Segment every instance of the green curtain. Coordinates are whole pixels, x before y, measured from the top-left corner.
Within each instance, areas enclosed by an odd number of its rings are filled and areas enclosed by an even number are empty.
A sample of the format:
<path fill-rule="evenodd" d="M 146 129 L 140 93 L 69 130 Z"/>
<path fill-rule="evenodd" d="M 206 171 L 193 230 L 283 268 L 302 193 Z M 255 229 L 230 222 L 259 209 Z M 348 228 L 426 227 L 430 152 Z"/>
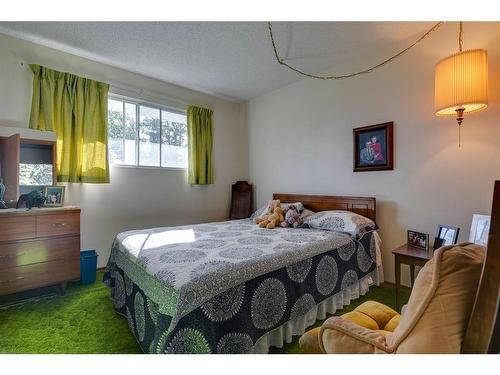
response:
<path fill-rule="evenodd" d="M 30 65 L 34 75 L 33 82 L 33 94 L 29 128 L 56 132 L 57 140 L 57 181 L 62 182 L 93 183 L 109 183 L 109 171 L 107 153 L 107 101 L 109 88 L 108 84 L 80 77 L 69 73 L 61 72 L 37 65 Z"/>
<path fill-rule="evenodd" d="M 212 123 L 212 117 L 213 111 L 209 109 L 193 106 L 189 106 L 187 110 L 188 149 L 189 160 L 188 175 L 188 182 L 192 185 L 197 184 L 201 185 L 214 183 L 212 161 L 212 144 L 213 140 Z"/>

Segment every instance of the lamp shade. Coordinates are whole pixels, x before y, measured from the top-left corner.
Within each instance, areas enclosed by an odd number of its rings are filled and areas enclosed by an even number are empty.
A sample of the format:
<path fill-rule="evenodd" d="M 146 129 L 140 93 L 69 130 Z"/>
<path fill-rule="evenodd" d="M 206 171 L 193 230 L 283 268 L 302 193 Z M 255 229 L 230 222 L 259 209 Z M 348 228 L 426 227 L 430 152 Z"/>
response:
<path fill-rule="evenodd" d="M 456 108 L 464 108 L 464 113 L 478 111 L 485 108 L 488 103 L 488 70 L 487 51 L 482 49 L 476 49 L 457 53 L 446 58 L 437 63 L 435 70 L 435 114 L 439 116 L 456 115 Z"/>

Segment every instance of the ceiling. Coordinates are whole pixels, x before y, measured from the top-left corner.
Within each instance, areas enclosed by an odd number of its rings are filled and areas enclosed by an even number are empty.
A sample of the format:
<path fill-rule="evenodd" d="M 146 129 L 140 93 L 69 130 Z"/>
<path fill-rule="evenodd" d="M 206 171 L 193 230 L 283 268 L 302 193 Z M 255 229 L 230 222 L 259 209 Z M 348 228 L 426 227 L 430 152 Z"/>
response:
<path fill-rule="evenodd" d="M 277 64 L 271 45 L 267 23 L 263 22 L 33 22 L 1 22 L 0 32 L 45 45 L 77 55 L 164 81 L 237 101 L 248 100 L 289 84 L 303 77 Z M 272 25 L 280 54 L 290 63 L 308 72 L 320 73 L 339 64 L 349 62 L 350 70 L 366 68 L 367 64 L 380 62 L 380 58 L 373 60 L 374 51 L 388 57 L 415 40 L 435 22 L 279 22 Z"/>

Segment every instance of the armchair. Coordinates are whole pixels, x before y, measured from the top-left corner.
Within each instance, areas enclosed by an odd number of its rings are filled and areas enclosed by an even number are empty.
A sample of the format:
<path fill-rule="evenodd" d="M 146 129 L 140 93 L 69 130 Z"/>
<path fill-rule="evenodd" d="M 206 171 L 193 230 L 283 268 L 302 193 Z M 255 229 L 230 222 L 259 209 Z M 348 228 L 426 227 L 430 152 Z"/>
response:
<path fill-rule="evenodd" d="M 477 292 L 485 253 L 484 247 L 468 243 L 442 247 L 436 251 L 433 258 L 421 270 L 415 282 L 407 307 L 403 316 L 383 305 L 372 301 L 366 302 L 352 312 L 339 317 L 332 317 L 325 321 L 321 327 L 306 333 L 300 340 L 300 345 L 307 352 L 368 354 L 373 353 L 460 353 Z"/>

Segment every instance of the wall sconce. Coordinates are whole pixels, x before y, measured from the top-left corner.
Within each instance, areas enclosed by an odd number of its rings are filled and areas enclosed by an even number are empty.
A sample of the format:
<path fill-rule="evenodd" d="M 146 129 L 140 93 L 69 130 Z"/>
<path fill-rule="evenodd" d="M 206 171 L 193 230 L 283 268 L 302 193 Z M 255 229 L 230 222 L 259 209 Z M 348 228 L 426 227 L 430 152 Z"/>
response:
<path fill-rule="evenodd" d="M 488 65 L 487 50 L 478 49 L 462 51 L 462 22 L 460 22 L 459 41 L 459 52 L 440 61 L 436 64 L 435 71 L 435 114 L 438 116 L 446 116 L 455 115 L 459 126 L 459 148 L 461 145 L 461 126 L 465 113 L 477 112 L 487 107 L 488 103 Z"/>

